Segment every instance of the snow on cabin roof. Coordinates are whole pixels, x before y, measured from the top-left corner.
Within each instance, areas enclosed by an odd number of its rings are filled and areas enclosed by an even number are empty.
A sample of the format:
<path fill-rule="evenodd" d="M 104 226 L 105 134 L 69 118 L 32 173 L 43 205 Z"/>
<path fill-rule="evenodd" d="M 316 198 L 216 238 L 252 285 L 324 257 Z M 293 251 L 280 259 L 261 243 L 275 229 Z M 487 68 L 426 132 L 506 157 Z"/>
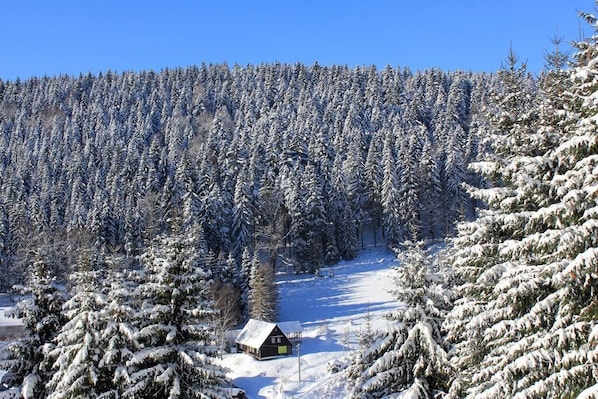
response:
<path fill-rule="evenodd" d="M 293 321 L 273 323 L 254 319 L 250 319 L 236 338 L 235 342 L 244 345 L 256 348 L 259 348 L 277 325 L 285 335 L 294 334 L 302 332 L 302 328 L 299 321 Z"/>
<path fill-rule="evenodd" d="M 277 324 L 254 319 L 250 319 L 245 326 L 236 339 L 236 343 L 244 345 L 255 348 L 259 348 L 264 342 L 269 335 L 276 326 Z"/>

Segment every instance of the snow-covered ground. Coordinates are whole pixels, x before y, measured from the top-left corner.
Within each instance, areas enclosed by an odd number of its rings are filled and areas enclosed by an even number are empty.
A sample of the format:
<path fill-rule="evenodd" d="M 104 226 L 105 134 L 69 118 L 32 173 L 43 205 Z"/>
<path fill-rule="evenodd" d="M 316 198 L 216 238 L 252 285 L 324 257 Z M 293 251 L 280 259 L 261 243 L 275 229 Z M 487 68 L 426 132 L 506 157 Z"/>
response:
<path fill-rule="evenodd" d="M 398 264 L 393 253 L 384 248 L 373 248 L 362 251 L 355 260 L 322 269 L 321 277 L 310 275 L 281 274 L 276 277 L 280 295 L 279 310 L 279 321 L 300 321 L 304 330 L 300 348 L 300 358 L 295 350 L 293 356 L 259 361 L 246 354 L 226 354 L 221 363 L 230 370 L 228 375 L 236 385 L 244 389 L 250 399 L 282 398 L 327 399 L 344 398 L 346 390 L 342 380 L 328 371 L 328 364 L 335 360 L 341 360 L 358 347 L 358 335 L 365 330 L 368 317 L 373 330 L 383 328 L 386 322 L 383 316 L 397 305 L 390 291 L 392 287 L 392 267 Z M 18 320 L 5 317 L 4 312 L 14 305 L 8 298 L 0 296 L 0 327 L 19 324 Z M 299 359 L 301 378 L 299 382 Z"/>
<path fill-rule="evenodd" d="M 7 326 L 19 326 L 23 324 L 20 320 L 10 317 L 6 316 L 4 313 L 13 307 L 15 303 L 12 297 L 6 294 L 0 294 L 0 327 Z"/>
<path fill-rule="evenodd" d="M 244 389 L 250 399 L 292 398 L 315 399 L 325 398 L 332 399 L 345 397 L 346 389 L 342 380 L 328 371 L 328 364 L 335 360 L 341 360 L 358 347 L 358 335 L 365 330 L 368 317 L 373 330 L 383 328 L 387 321 L 383 316 L 397 305 L 392 294 L 392 267 L 398 264 L 393 253 L 384 248 L 373 248 L 361 252 L 355 261 L 342 262 L 335 266 L 323 269 L 321 274 L 327 277 L 316 277 L 312 275 L 278 275 L 277 282 L 280 294 L 279 313 L 281 321 L 299 320 L 304 328 L 300 349 L 300 359 L 295 351 L 293 356 L 260 361 L 246 354 L 225 354 L 222 364 L 230 370 L 228 375 L 236 385 Z M 301 378 L 299 382 L 299 358 Z"/>
<path fill-rule="evenodd" d="M 20 320 L 6 316 L 5 312 L 11 309 L 14 305 L 12 298 L 5 294 L 0 294 L 0 347 L 6 343 L 1 338 L 6 335 L 11 335 L 11 330 L 19 327 L 23 324 Z M 5 373 L 6 372 L 0 369 L 0 380 Z"/>

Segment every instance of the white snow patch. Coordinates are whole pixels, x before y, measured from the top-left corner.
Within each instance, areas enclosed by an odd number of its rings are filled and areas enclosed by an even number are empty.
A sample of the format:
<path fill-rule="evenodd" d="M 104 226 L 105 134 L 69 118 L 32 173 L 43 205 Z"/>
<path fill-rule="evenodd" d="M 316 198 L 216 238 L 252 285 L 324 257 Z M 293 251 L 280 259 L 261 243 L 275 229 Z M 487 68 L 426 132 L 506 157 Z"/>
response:
<path fill-rule="evenodd" d="M 19 319 L 8 316 L 7 314 L 11 311 L 15 304 L 13 300 L 6 294 L 0 294 L 0 327 L 5 326 L 20 326 L 24 323 Z"/>

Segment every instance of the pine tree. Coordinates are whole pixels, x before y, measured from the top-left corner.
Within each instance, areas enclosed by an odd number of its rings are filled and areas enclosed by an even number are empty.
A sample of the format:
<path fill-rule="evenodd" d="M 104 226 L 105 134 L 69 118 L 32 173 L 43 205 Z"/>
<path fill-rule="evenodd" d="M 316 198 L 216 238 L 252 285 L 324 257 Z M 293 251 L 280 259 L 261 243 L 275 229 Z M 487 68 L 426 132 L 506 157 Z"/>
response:
<path fill-rule="evenodd" d="M 53 362 L 52 368 L 55 372 L 47 385 L 48 397 L 53 399 L 86 397 L 97 398 L 105 387 L 98 385 L 102 373 L 99 367 L 99 360 L 103 355 L 104 349 L 100 340 L 100 334 L 105 326 L 99 312 L 105 304 L 105 297 L 99 288 L 98 282 L 101 281 L 101 261 L 90 251 L 85 251 L 80 257 L 78 264 L 78 270 L 71 274 L 71 285 L 75 292 L 64 304 L 63 311 L 67 321 L 56 338 L 56 346 L 48 353 Z"/>
<path fill-rule="evenodd" d="M 595 119 L 598 109 L 593 101 L 598 91 L 595 66 L 598 46 L 596 36 L 588 42 L 580 43 L 576 67 L 570 71 L 571 89 L 561 97 L 561 104 L 557 106 L 553 98 L 542 104 L 544 114 L 557 116 L 566 108 L 567 115 L 563 122 L 555 125 L 551 117 L 515 119 L 494 126 L 505 135 L 497 144 L 505 159 L 474 165 L 491 181 L 500 183 L 491 188 L 472 190 L 472 194 L 486 202 L 488 207 L 475 222 L 461 224 L 452 257 L 459 283 L 459 298 L 445 325 L 455 348 L 453 361 L 459 370 L 451 385 L 450 397 L 543 397 L 547 398 L 592 397 L 598 394 L 595 371 L 596 347 L 596 302 L 598 251 L 598 232 L 596 187 L 598 182 L 595 170 L 598 146 Z M 520 115 L 529 115 L 526 104 L 522 102 Z M 595 28 L 597 19 L 586 16 Z M 511 115 L 519 109 L 512 104 Z M 555 132 L 560 139 L 554 143 Z"/>
<path fill-rule="evenodd" d="M 62 312 L 62 306 L 64 302 L 64 295 L 57 284 L 51 266 L 42 256 L 31 267 L 31 279 L 26 287 L 21 287 L 21 293 L 31 296 L 17 304 L 12 315 L 23 320 L 25 333 L 23 337 L 4 346 L 0 355 L 0 369 L 6 370 L 8 374 L 4 376 L 3 381 L 9 384 L 9 389 L 5 392 L 0 393 L 0 397 L 6 397 L 10 394 L 25 398 L 45 398 L 47 394 L 45 387 L 52 375 L 49 362 L 48 352 L 54 345 L 53 341 L 64 323 Z"/>
<path fill-rule="evenodd" d="M 356 398 L 378 398 L 387 397 L 403 392 L 405 396 L 412 398 L 432 398 L 445 390 L 448 377 L 452 372 L 448 358 L 448 347 L 441 329 L 442 322 L 450 304 L 450 292 L 441 286 L 442 278 L 432 263 L 430 256 L 421 248 L 421 244 L 415 245 L 406 242 L 408 249 L 400 256 L 402 263 L 396 270 L 396 298 L 404 306 L 388 316 L 391 323 L 387 330 L 377 336 L 374 343 L 355 357 L 347 370 L 348 377 L 353 380 L 354 389 L 351 395 Z"/>
<path fill-rule="evenodd" d="M 130 369 L 130 382 L 123 397 L 215 398 L 221 397 L 222 393 L 220 389 L 223 385 L 223 371 L 214 363 L 212 358 L 216 352 L 216 339 L 212 322 L 214 312 L 209 297 L 209 272 L 203 264 L 206 254 L 202 253 L 183 236 L 174 234 L 171 238 L 163 237 L 143 254 L 142 261 L 145 271 L 144 282 L 135 290 L 135 295 L 142 304 L 138 312 L 136 339 L 141 346 L 132 356 L 127 364 Z"/>

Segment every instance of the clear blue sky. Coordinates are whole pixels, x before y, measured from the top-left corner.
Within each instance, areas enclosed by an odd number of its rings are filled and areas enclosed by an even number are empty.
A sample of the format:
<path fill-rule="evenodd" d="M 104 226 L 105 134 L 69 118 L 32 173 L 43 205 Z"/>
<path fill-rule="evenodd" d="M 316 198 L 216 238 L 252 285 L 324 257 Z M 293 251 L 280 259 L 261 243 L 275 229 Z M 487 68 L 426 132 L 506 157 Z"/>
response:
<path fill-rule="evenodd" d="M 505 59 L 510 44 L 532 72 L 539 72 L 544 65 L 543 54 L 553 48 L 549 40 L 557 33 L 567 40 L 578 40 L 580 30 L 589 36 L 593 30 L 578 18 L 576 9 L 595 13 L 595 0 L 251 0 L 150 0 L 144 1 L 114 0 L 1 0 L 0 8 L 0 80 L 62 74 L 97 73 L 101 71 L 158 70 L 206 63 L 251 64 L 279 62 L 329 65 L 338 64 L 351 66 L 366 65 L 405 67 L 415 70 L 436 67 L 446 70 L 496 71 Z"/>

